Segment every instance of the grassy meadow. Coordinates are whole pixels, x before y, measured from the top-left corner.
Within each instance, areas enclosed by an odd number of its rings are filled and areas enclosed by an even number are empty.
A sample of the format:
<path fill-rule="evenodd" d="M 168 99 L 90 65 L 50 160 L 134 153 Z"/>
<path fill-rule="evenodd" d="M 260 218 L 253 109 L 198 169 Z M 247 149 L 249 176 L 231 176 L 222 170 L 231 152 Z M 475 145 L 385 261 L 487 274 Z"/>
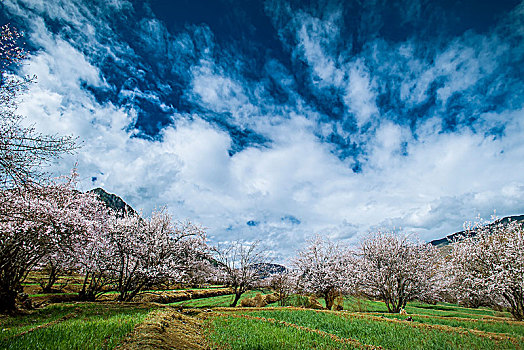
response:
<path fill-rule="evenodd" d="M 66 303 L 62 304 L 53 304 L 30 313 L 14 316 L 3 316 L 0 320 L 0 349 L 112 349 L 129 333 L 133 330 L 136 325 L 142 322 L 150 311 L 150 307 L 142 305 L 107 303 Z"/>
<path fill-rule="evenodd" d="M 351 297 L 344 300 L 344 311 L 311 310 L 288 307 L 276 308 L 273 304 L 265 308 L 235 310 L 231 308 L 217 311 L 217 316 L 208 318 L 207 338 L 218 348 L 243 349 L 280 349 L 284 348 L 303 349 L 344 349 L 367 348 L 404 349 L 524 349 L 524 322 L 517 322 L 512 319 L 510 314 L 486 308 L 471 309 L 445 303 L 433 305 L 417 302 L 409 303 L 406 309 L 408 315 L 388 314 L 384 303 Z"/>
<path fill-rule="evenodd" d="M 385 305 L 381 302 L 350 297 L 344 299 L 344 311 L 313 310 L 291 306 L 281 307 L 274 303 L 262 308 L 228 307 L 232 300 L 232 294 L 212 297 L 181 301 L 165 305 L 154 303 L 122 303 L 110 302 L 50 304 L 46 307 L 15 316 L 1 316 L 0 321 L 0 349 L 121 349 L 135 349 L 126 343 L 133 333 L 135 338 L 142 336 L 135 331 L 154 314 L 159 325 L 149 327 L 161 336 L 166 326 L 179 331 L 174 338 L 157 339 L 157 344 L 185 344 L 187 349 L 359 349 L 366 348 L 411 349 L 524 349 L 524 322 L 515 322 L 509 313 L 497 311 L 487 308 L 472 309 L 444 303 L 433 305 L 416 302 L 409 303 L 406 309 L 408 315 L 388 314 Z M 252 298 L 259 293 L 264 294 L 268 291 L 249 291 L 242 298 Z M 292 305 L 299 298 L 290 298 L 285 304 Z M 189 335 L 198 340 L 183 341 Z M 147 339 L 156 338 L 149 333 Z"/>

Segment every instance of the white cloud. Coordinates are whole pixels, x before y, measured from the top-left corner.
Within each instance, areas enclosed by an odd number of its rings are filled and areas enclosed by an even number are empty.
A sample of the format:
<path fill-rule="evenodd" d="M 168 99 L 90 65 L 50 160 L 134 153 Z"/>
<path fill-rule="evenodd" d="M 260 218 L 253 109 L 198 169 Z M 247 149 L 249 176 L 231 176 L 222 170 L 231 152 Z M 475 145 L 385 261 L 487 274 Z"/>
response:
<path fill-rule="evenodd" d="M 310 16 L 304 13 L 299 13 L 295 19 L 300 27 L 297 31 L 297 35 L 299 43 L 297 47 L 298 51 L 306 60 L 313 70 L 313 83 L 323 86 L 328 85 L 341 86 L 344 78 L 344 72 L 337 67 L 337 60 L 329 55 L 328 51 L 330 46 L 336 43 L 339 29 L 336 22 L 340 20 L 340 13 L 334 12 L 327 21 Z"/>
<path fill-rule="evenodd" d="M 198 96 L 204 105 L 217 112 L 226 112 L 238 110 L 249 101 L 243 92 L 242 86 L 221 72 L 216 73 L 212 71 L 213 63 L 204 61 L 201 65 L 192 69 L 193 76 L 192 83 L 193 92 Z"/>
<path fill-rule="evenodd" d="M 376 98 L 375 94 L 376 88 L 371 80 L 370 74 L 362 62 L 356 62 L 355 64 L 351 64 L 349 68 L 349 82 L 344 97 L 344 102 L 351 112 L 355 114 L 358 126 L 361 127 L 366 124 L 374 121 L 372 120 L 378 116 L 378 109 L 375 102 Z"/>
<path fill-rule="evenodd" d="M 296 116 L 270 128 L 274 143 L 268 148 L 248 148 L 230 157 L 227 152 L 231 144 L 230 136 L 196 117 L 189 119 L 179 115 L 174 126 L 164 129 L 162 142 L 133 138 L 125 129 L 133 118 L 114 106 L 97 104 L 89 93 L 78 86 L 83 74 L 93 69 L 86 63 L 72 71 L 61 61 L 62 43 L 58 41 L 39 56 L 35 55 L 27 68 L 45 71 L 41 65 L 63 67 L 63 71 L 59 69 L 48 70 L 41 81 L 32 88 L 19 110 L 42 129 L 60 127 L 60 132 L 72 132 L 85 142 L 77 157 L 84 180 L 82 187 L 88 189 L 90 176 L 100 177 L 97 183 L 118 194 L 137 208 L 143 207 L 149 212 L 156 205 L 167 204 L 178 217 L 187 217 L 203 223 L 217 240 L 229 238 L 227 227 L 233 227 L 236 233 L 250 238 L 267 236 L 274 249 L 283 254 L 291 254 L 294 248 L 277 242 L 299 242 L 315 232 L 326 232 L 338 237 L 346 237 L 347 223 L 352 223 L 350 230 L 362 232 L 379 223 L 391 223 L 418 231 L 426 238 L 435 238 L 448 233 L 473 214 L 470 208 L 475 208 L 485 214 L 498 207 L 501 211 L 514 209 L 524 201 L 523 185 L 519 164 L 524 164 L 524 149 L 517 140 L 522 131 L 522 110 L 503 118 L 515 120 L 510 132 L 503 140 L 486 139 L 481 135 L 468 133 L 439 135 L 432 132 L 432 128 L 407 148 L 408 156 L 399 155 L 406 132 L 394 124 L 382 124 L 376 134 L 375 146 L 368 156 L 371 166 L 357 175 L 331 153 L 327 144 L 322 144 L 312 133 L 313 123 L 304 117 Z M 300 224 L 290 228 L 281 223 L 284 215 L 292 215 L 300 220 Z M 54 81 L 63 75 L 69 77 L 70 87 L 66 90 Z M 245 223 L 252 218 L 263 223 L 250 229 Z M 453 214 L 449 223 L 441 224 L 450 218 L 450 208 Z M 51 56 L 55 62 L 46 62 Z"/>
<path fill-rule="evenodd" d="M 443 129 L 440 111 L 455 93 L 474 88 L 499 68 L 499 58 L 510 49 L 497 39 L 466 35 L 449 44 L 430 64 L 416 54 L 418 47 L 411 41 L 396 46 L 377 42 L 369 46 L 376 59 L 367 51 L 359 57 L 346 57 L 347 52 L 332 51 L 332 41 L 338 34 L 337 17 L 313 18 L 301 14 L 303 22 L 296 22 L 298 48 L 312 68 L 312 82 L 340 89 L 346 107 L 354 115 L 363 135 L 340 132 L 360 142 L 363 149 L 361 173 L 354 173 L 350 167 L 351 160 L 342 161 L 333 154 L 334 145 L 320 141 L 317 133 L 327 136 L 342 123 L 318 124 L 323 116 L 302 99 L 291 75 L 277 60 L 267 63 L 266 68 L 290 96 L 287 104 L 278 104 L 268 98 L 262 83 L 247 80 L 232 67 L 219 66 L 212 58 L 213 38 L 208 27 L 194 27 L 180 34 L 168 45 L 170 35 L 159 21 L 148 21 L 141 34 L 154 33 L 172 59 L 176 49 L 195 60 L 186 62 L 189 85 L 186 92 L 194 102 L 215 112 L 229 114 L 234 125 L 240 128 L 248 127 L 270 140 L 264 147 L 247 147 L 230 156 L 231 136 L 205 120 L 204 116 L 173 112 L 171 125 L 164 127 L 156 141 L 135 137 L 136 112 L 132 109 L 99 102 L 83 85 L 110 89 L 96 63 L 59 35 L 51 35 L 38 18 L 32 18 L 35 28 L 30 38 L 43 48 L 33 53 L 23 73 L 38 74 L 38 81 L 24 98 L 18 111 L 43 132 L 77 135 L 84 145 L 77 154 L 56 165 L 56 172 L 66 173 L 78 161 L 83 191 L 99 185 L 121 196 L 133 206 L 149 212 L 156 206 L 167 204 L 177 218 L 189 218 L 208 227 L 209 235 L 216 241 L 240 237 L 248 239 L 260 238 L 278 254 L 289 256 L 308 237 L 318 232 L 354 243 L 355 235 L 378 225 L 391 225 L 418 232 L 423 239 L 439 238 L 460 228 L 463 221 L 479 213 L 486 217 L 496 208 L 500 215 L 521 214 L 524 210 L 524 146 L 522 142 L 524 111 L 514 107 L 480 115 L 477 122 L 453 132 Z M 434 81 L 442 82 L 435 93 L 439 105 L 426 117 L 409 126 L 392 121 L 396 115 L 381 115 L 377 103 L 384 76 L 398 78 L 394 83 L 401 101 L 409 107 L 428 101 Z M 66 8 L 59 15 L 79 25 L 87 20 L 74 8 Z M 106 49 L 117 59 L 127 45 L 115 43 Z M 128 90 L 158 104 L 164 103 L 154 93 Z M 97 27 L 84 39 L 96 47 Z M 487 132 L 493 128 L 503 128 L 503 136 L 493 137 Z M 43 12 L 47 2 L 33 3 Z M 258 221 L 257 226 L 247 226 L 249 220 Z"/>

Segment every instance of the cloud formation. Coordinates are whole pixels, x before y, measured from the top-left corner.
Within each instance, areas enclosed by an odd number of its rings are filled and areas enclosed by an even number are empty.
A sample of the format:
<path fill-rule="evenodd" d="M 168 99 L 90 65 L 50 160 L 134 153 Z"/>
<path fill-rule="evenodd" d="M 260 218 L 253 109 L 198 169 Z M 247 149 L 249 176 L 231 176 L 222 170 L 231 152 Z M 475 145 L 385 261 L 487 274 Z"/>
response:
<path fill-rule="evenodd" d="M 309 8 L 298 2 L 266 1 L 260 14 L 240 7 L 236 9 L 252 22 L 241 34 L 223 22 L 170 23 L 164 14 L 156 13 L 154 4 L 119 0 L 86 5 L 83 1 L 5 1 L 2 6 L 26 32 L 32 55 L 19 74 L 37 74 L 38 81 L 25 96 L 18 111 L 43 132 L 77 135 L 84 145 L 78 154 L 54 166 L 57 173 L 68 171 L 77 161 L 84 191 L 99 186 L 117 194 L 132 205 L 147 212 L 166 204 L 176 217 L 203 223 L 214 242 L 239 238 L 263 240 L 277 258 L 287 259 L 306 238 L 317 232 L 354 243 L 360 234 L 377 226 L 400 227 L 428 241 L 461 229 L 462 222 L 480 214 L 488 218 L 495 208 L 500 216 L 524 213 L 524 105 L 524 85 L 519 75 L 524 59 L 524 3 L 510 5 L 483 25 L 474 23 L 467 27 L 453 19 L 464 15 L 459 8 L 444 9 L 427 2 L 398 2 L 387 7 L 380 2 L 319 2 Z M 441 31 L 432 25 L 449 26 Z M 271 29 L 258 24 L 272 23 Z"/>

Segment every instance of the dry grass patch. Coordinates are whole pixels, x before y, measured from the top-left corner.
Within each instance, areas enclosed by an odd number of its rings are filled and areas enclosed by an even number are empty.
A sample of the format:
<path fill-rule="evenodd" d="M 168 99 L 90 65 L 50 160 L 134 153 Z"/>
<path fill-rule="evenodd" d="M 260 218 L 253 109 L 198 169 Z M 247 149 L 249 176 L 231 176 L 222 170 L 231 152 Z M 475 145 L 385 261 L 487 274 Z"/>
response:
<path fill-rule="evenodd" d="M 245 298 L 240 301 L 240 306 L 243 307 L 263 307 L 269 304 L 274 303 L 280 300 L 280 298 L 277 293 L 262 295 L 261 293 L 257 293 L 254 298 Z"/>
<path fill-rule="evenodd" d="M 156 302 L 160 303 L 165 304 L 195 299 L 207 298 L 231 294 L 233 292 L 227 288 L 222 288 L 220 289 L 213 289 L 191 290 L 171 291 L 167 291 L 156 293 L 145 293 L 136 297 L 136 300 L 142 302 Z"/>

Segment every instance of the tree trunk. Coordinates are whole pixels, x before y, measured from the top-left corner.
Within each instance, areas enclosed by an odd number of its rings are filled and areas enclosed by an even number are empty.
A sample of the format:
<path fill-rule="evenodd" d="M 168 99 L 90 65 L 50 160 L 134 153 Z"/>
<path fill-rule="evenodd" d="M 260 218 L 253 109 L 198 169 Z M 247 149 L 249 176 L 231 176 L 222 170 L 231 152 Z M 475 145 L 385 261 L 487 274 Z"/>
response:
<path fill-rule="evenodd" d="M 55 270 L 56 269 L 52 269 L 49 274 L 47 281 L 42 282 L 40 285 L 42 288 L 43 293 L 49 293 L 53 292 L 53 287 L 56 282 L 58 278 L 58 272 L 53 270 Z"/>
<path fill-rule="evenodd" d="M 12 311 L 16 309 L 16 302 L 17 292 L 13 291 L 5 290 L 0 290 L 0 312 L 8 312 Z"/>
<path fill-rule="evenodd" d="M 87 283 L 88 283 L 89 272 L 88 271 L 85 275 L 81 291 L 79 292 L 79 296 L 82 301 L 82 297 L 86 294 Z"/>
<path fill-rule="evenodd" d="M 518 322 L 524 320 L 524 293 L 519 287 L 518 289 L 514 289 L 509 293 L 504 293 L 503 295 L 505 299 L 509 302 L 510 306 L 509 311 Z"/>
<path fill-rule="evenodd" d="M 87 292 L 85 291 L 80 291 L 79 294 L 79 300 L 84 301 L 94 301 L 96 300 L 96 296 L 94 292 L 89 290 Z"/>
<path fill-rule="evenodd" d="M 388 311 L 388 313 L 399 313 L 401 309 L 405 307 L 407 299 L 403 298 L 399 299 L 400 298 L 395 298 L 395 297 L 388 294 L 386 294 L 384 298 L 384 301 L 387 307 Z"/>
<path fill-rule="evenodd" d="M 237 304 L 242 294 L 243 293 L 237 293 L 236 292 L 235 297 L 233 301 L 230 305 L 231 307 L 235 307 Z"/>
<path fill-rule="evenodd" d="M 79 300 L 84 301 L 95 301 L 96 297 L 96 292 L 92 287 L 93 282 L 93 278 L 96 276 L 93 274 L 90 281 L 89 279 L 89 273 L 86 273 L 83 284 L 82 289 L 78 292 Z"/>
<path fill-rule="evenodd" d="M 329 310 L 331 310 L 333 306 L 336 295 L 336 293 L 334 289 L 330 289 L 329 291 L 324 294 L 325 304 L 326 302 L 326 308 Z"/>
<path fill-rule="evenodd" d="M 125 299 L 122 300 L 125 301 L 130 301 L 144 289 L 146 282 L 144 282 L 142 283 L 132 291 L 128 294 L 127 295 Z"/>

